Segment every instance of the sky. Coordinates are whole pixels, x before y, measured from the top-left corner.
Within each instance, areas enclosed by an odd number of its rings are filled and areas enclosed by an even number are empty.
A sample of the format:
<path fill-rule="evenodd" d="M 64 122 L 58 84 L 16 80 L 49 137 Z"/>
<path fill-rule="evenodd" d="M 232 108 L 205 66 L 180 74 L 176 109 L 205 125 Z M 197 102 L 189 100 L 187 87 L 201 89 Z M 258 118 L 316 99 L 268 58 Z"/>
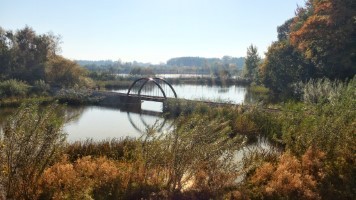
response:
<path fill-rule="evenodd" d="M 256 46 L 262 58 L 272 42 L 277 40 L 277 33 L 276 28 L 294 15 L 297 5 L 304 6 L 304 0 L 99 0 L 0 0 L 0 26 L 6 30 L 16 30 L 24 28 L 26 25 L 33 28 L 38 35 L 50 32 L 61 36 L 61 55 L 69 59 L 100 60 L 121 60 L 125 62 L 134 61 L 157 63 L 164 62 L 173 57 L 191 56 L 208 57 L 216 57 L 220 58 L 225 55 L 236 57 L 246 56 L 246 48 L 252 44 Z"/>

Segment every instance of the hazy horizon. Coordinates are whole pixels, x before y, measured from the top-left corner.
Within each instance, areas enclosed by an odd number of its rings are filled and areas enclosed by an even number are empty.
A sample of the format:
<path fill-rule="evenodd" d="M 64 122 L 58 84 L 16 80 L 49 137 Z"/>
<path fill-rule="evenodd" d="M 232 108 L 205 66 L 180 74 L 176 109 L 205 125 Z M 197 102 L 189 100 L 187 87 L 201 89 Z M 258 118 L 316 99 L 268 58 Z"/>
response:
<path fill-rule="evenodd" d="M 163 62 L 175 57 L 209 57 L 220 58 L 226 55 L 234 57 L 244 57 L 248 46 L 252 44 L 256 45 L 261 56 L 266 52 L 269 45 L 278 38 L 276 28 L 294 15 L 297 5 L 304 6 L 304 0 L 282 1 L 265 1 L 261 0 L 254 2 L 242 0 L 205 1 L 201 0 L 191 1 L 186 0 L 174 1 L 154 0 L 150 1 L 136 0 L 125 0 L 121 1 L 107 0 L 102 2 L 74 1 L 63 1 L 53 2 L 42 0 L 35 0 L 23 1 L 15 0 L 13 1 L 3 1 L 0 10 L 0 26 L 7 30 L 19 30 L 27 25 L 31 27 L 39 34 L 52 32 L 56 35 L 61 35 L 61 54 L 67 58 L 74 60 L 111 60 L 115 61 L 119 59 L 125 62 L 135 61 L 156 64 Z"/>

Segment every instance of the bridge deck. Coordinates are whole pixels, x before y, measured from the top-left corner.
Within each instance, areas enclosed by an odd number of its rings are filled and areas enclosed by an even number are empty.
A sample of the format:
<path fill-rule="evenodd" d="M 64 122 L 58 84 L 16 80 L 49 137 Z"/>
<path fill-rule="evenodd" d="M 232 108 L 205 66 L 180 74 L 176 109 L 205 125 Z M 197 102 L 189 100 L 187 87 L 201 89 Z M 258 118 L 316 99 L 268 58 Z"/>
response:
<path fill-rule="evenodd" d="M 128 97 L 133 98 L 138 98 L 142 100 L 149 101 L 163 102 L 167 99 L 166 98 L 158 96 L 154 96 L 142 95 L 138 96 L 140 95 L 134 95 L 130 94 L 129 96 L 128 94 Z M 125 95 L 127 95 L 126 93 Z"/>

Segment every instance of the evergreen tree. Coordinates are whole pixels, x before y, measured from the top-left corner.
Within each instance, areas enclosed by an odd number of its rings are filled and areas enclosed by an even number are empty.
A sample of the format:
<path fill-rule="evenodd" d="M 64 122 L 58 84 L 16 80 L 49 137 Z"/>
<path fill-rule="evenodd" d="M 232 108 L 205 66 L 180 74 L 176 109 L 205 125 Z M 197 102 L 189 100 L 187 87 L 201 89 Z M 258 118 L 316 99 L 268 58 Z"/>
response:
<path fill-rule="evenodd" d="M 247 49 L 247 55 L 245 60 L 244 69 L 244 76 L 249 79 L 254 81 L 258 81 L 258 67 L 261 61 L 261 59 L 259 55 L 258 56 L 258 51 L 256 46 L 254 46 L 251 44 Z"/>

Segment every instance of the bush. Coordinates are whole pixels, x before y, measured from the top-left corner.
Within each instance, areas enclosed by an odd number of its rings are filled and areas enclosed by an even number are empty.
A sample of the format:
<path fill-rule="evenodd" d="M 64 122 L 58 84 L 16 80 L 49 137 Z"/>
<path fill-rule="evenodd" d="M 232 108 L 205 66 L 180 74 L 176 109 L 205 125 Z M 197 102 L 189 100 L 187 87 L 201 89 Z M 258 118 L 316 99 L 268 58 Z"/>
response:
<path fill-rule="evenodd" d="M 83 141 L 77 141 L 73 143 L 67 145 L 65 153 L 68 155 L 68 159 L 73 162 L 78 159 L 86 156 L 99 157 L 105 156 L 110 159 L 117 160 L 129 160 L 134 159 L 135 155 L 134 156 L 135 150 L 139 146 L 140 142 L 135 139 L 126 138 L 124 139 L 117 139 L 105 140 L 97 142 L 90 139 Z"/>
<path fill-rule="evenodd" d="M 116 163 L 103 157 L 93 159 L 89 156 L 76 160 L 74 163 L 68 162 L 65 156 L 61 161 L 46 169 L 41 177 L 42 183 L 42 198 L 49 199 L 92 199 L 94 193 L 104 199 L 110 198 L 115 191 L 116 184 L 119 184 L 119 170 Z"/>
<path fill-rule="evenodd" d="M 44 169 L 54 162 L 57 157 L 60 153 L 65 139 L 65 135 L 62 131 L 64 120 L 63 116 L 58 116 L 56 111 L 59 107 L 56 105 L 52 105 L 40 111 L 39 105 L 22 105 L 18 111 L 14 115 L 10 117 L 4 127 L 4 133 L 0 137 L 0 144 L 2 147 L 0 150 L 0 195 L 3 191 L 8 199 L 35 199 L 39 193 L 38 182 Z"/>
<path fill-rule="evenodd" d="M 50 88 L 49 84 L 45 83 L 45 81 L 41 80 L 37 80 L 37 82 L 36 80 L 32 89 L 32 92 L 39 95 L 47 95 L 47 91 L 48 92 Z"/>
<path fill-rule="evenodd" d="M 315 104 L 320 103 L 335 103 L 335 101 L 339 98 L 344 87 L 345 87 L 343 83 L 339 81 L 334 81 L 334 82 L 326 78 L 324 79 L 318 79 L 314 80 L 312 79 L 302 86 L 303 88 L 303 101 L 307 103 L 311 103 Z"/>
<path fill-rule="evenodd" d="M 91 103 L 95 103 L 99 100 L 96 98 L 94 98 L 90 95 L 92 95 L 92 92 L 89 90 L 85 88 L 80 88 L 79 86 L 75 86 L 77 87 L 66 89 L 61 89 L 56 96 L 56 99 L 58 99 L 60 103 L 67 103 L 71 105 L 79 105 Z"/>
<path fill-rule="evenodd" d="M 0 83 L 0 97 L 4 97 L 2 98 L 9 97 L 23 97 L 27 95 L 29 90 L 29 84 L 28 86 L 25 82 L 16 80 L 15 79 L 12 79 L 1 82 Z"/>
<path fill-rule="evenodd" d="M 288 153 L 284 153 L 279 159 L 277 163 L 266 163 L 257 169 L 256 172 L 250 181 L 256 188 L 251 195 L 258 199 L 262 198 L 279 199 L 321 199 L 319 192 L 319 184 L 325 176 L 325 164 L 324 166 L 325 155 L 323 152 L 310 148 L 300 159 Z"/>
<path fill-rule="evenodd" d="M 236 179 L 239 173 L 238 163 L 234 162 L 234 154 L 243 144 L 243 137 L 236 136 L 230 139 L 231 131 L 232 131 L 228 121 L 224 121 L 221 117 L 209 121 L 209 116 L 205 116 L 201 114 L 193 114 L 193 115 L 179 117 L 176 122 L 176 129 L 166 134 L 156 134 L 153 130 L 149 130 L 143 141 L 142 152 L 143 159 L 148 169 L 160 167 L 164 167 L 161 173 L 168 179 L 163 182 L 170 197 L 191 191 L 211 197 L 218 197 L 225 193 L 227 188 L 236 186 Z"/>
<path fill-rule="evenodd" d="M 321 81 L 317 81 L 316 89 L 320 91 L 313 94 L 311 99 L 308 103 L 297 106 L 291 106 L 281 114 L 280 120 L 282 125 L 282 140 L 288 150 L 298 157 L 306 153 L 309 147 L 314 147 L 325 153 L 326 159 L 325 161 L 328 166 L 328 170 L 323 185 L 323 197 L 347 199 L 355 195 L 355 190 L 351 189 L 355 186 L 355 161 L 354 150 L 356 145 L 355 132 L 355 125 L 356 117 L 355 113 L 356 85 L 356 79 L 354 78 L 347 84 L 342 84 L 337 82 Z"/>

